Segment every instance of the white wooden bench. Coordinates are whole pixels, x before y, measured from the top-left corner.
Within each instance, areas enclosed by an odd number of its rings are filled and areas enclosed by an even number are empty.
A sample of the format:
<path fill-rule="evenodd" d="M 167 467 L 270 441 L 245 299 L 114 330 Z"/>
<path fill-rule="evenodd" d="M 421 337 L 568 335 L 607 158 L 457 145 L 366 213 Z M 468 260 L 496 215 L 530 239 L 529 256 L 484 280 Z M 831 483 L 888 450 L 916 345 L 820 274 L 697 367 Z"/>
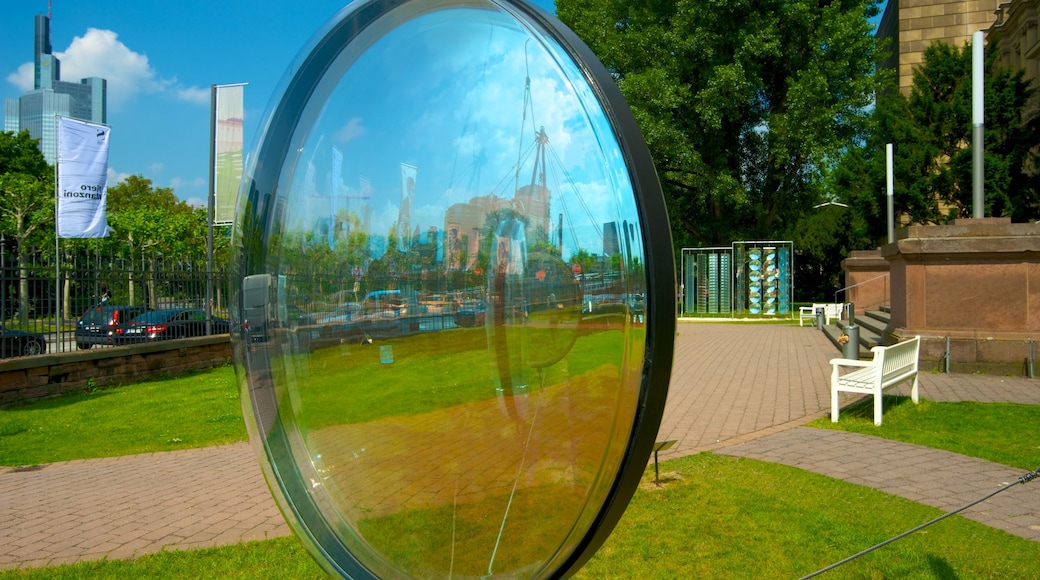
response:
<path fill-rule="evenodd" d="M 822 309 L 826 324 L 830 325 L 832 320 L 840 320 L 845 308 L 845 303 L 814 303 L 811 307 L 805 306 L 799 308 L 799 326 L 803 326 L 803 321 L 808 320 L 815 323 L 816 313 L 818 309 Z"/>
<path fill-rule="evenodd" d="M 873 360 L 865 361 L 840 358 L 832 359 L 831 392 L 831 421 L 837 423 L 839 414 L 838 392 L 852 392 L 874 396 L 874 424 L 880 426 L 882 422 L 882 390 L 906 381 L 912 381 L 911 396 L 913 402 L 918 404 L 918 365 L 920 336 L 911 339 L 888 347 L 877 346 L 870 349 L 874 354 Z M 838 373 L 841 367 L 858 367 L 857 369 L 842 375 Z"/>

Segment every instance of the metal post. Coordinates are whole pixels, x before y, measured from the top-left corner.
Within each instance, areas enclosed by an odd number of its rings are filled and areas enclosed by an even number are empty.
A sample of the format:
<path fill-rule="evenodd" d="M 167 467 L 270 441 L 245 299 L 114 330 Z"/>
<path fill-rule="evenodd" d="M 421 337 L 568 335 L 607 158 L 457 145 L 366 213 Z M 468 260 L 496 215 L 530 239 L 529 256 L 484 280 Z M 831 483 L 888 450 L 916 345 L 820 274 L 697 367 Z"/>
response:
<path fill-rule="evenodd" d="M 894 155 L 892 142 L 886 145 L 886 161 L 887 169 L 886 173 L 887 211 L 887 239 L 888 243 L 894 243 L 894 178 L 893 159 Z"/>
<path fill-rule="evenodd" d="M 210 150 L 208 202 L 207 221 L 207 259 L 206 282 L 206 301 L 205 305 L 206 323 L 205 331 L 207 336 L 212 335 L 212 306 L 213 284 L 213 226 L 215 210 L 215 195 L 216 125 L 217 103 L 217 88 L 216 84 L 211 84 Z"/>
<path fill-rule="evenodd" d="M 1034 351 L 1035 339 L 1030 338 L 1029 341 L 1029 378 L 1035 378 L 1034 371 L 1034 362 L 1035 360 L 1034 355 Z"/>
<path fill-rule="evenodd" d="M 973 205 L 972 218 L 984 218 L 984 43 L 982 31 L 976 31 L 972 36 L 972 117 L 973 121 L 972 132 L 973 168 Z"/>
<path fill-rule="evenodd" d="M 948 335 L 945 340 L 945 354 L 944 358 L 945 370 L 945 374 L 950 374 L 950 356 L 951 358 L 950 349 L 951 351 L 950 342 L 950 338 Z"/>

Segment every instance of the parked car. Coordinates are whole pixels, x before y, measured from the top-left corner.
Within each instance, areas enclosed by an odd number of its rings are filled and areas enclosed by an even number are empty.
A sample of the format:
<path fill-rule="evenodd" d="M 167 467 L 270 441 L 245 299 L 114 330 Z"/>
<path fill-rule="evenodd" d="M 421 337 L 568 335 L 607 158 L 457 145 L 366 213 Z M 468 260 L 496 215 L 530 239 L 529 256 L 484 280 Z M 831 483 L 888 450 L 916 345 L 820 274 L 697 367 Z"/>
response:
<path fill-rule="evenodd" d="M 17 330 L 9 330 L 5 328 L 0 323 L 0 358 L 5 358 L 17 356 L 24 356 L 41 354 L 46 352 L 46 341 L 44 335 L 35 333 Z"/>
<path fill-rule="evenodd" d="M 339 305 L 335 310 L 319 319 L 320 330 L 320 336 L 325 339 L 342 339 L 348 341 L 363 334 L 357 322 L 361 319 L 361 304 L 356 302 L 348 302 Z"/>
<path fill-rule="evenodd" d="M 78 349 L 90 349 L 94 344 L 107 345 L 115 344 L 116 332 L 121 329 L 121 325 L 150 310 L 147 306 L 121 306 L 99 305 L 87 309 L 80 318 L 75 329 L 75 338 Z"/>
<path fill-rule="evenodd" d="M 482 303 L 468 305 L 458 310 L 457 310 L 453 317 L 456 325 L 460 327 L 468 327 L 483 326 L 485 323 L 485 305 Z"/>
<path fill-rule="evenodd" d="M 151 311 L 144 313 L 125 324 L 116 335 L 117 343 L 126 343 L 158 340 L 186 338 L 206 335 L 206 314 L 204 310 L 198 309 L 165 309 Z M 227 334 L 230 330 L 230 324 L 225 318 L 212 317 L 212 334 Z"/>
<path fill-rule="evenodd" d="M 353 302 L 347 302 L 339 305 L 336 309 L 319 319 L 321 324 L 339 323 L 350 322 L 362 311 L 361 303 Z"/>
<path fill-rule="evenodd" d="M 409 313 L 408 305 L 399 290 L 380 290 L 368 292 L 360 304 L 360 316 L 365 319 L 380 318 L 398 318 Z"/>

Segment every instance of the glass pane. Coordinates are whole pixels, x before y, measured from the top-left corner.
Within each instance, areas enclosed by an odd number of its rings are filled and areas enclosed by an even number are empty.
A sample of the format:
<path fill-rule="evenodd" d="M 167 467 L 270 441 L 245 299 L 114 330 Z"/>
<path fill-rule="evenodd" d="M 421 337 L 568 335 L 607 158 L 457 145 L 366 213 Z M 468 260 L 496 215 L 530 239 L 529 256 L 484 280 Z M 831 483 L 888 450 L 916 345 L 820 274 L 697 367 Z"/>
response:
<path fill-rule="evenodd" d="M 574 561 L 590 541 L 630 454 L 645 383 L 648 238 L 622 145 L 584 70 L 531 14 L 504 2 L 413 1 L 351 5 L 319 36 L 277 100 L 245 177 L 235 236 L 242 285 L 233 335 L 252 435 L 279 501 L 298 533 L 329 569 L 343 574 L 414 577 L 545 576 Z M 664 328 L 663 360 L 670 364 L 671 330 Z"/>

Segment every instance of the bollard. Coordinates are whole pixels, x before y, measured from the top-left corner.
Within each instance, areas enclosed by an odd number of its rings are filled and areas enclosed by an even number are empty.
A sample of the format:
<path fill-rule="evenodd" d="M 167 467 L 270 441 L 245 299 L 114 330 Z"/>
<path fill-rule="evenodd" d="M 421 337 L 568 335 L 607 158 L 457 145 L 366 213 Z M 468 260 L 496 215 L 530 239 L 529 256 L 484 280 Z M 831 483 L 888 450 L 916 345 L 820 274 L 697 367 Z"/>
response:
<path fill-rule="evenodd" d="M 849 302 L 846 306 L 848 314 L 848 325 L 855 325 L 855 305 L 853 302 Z"/>
<path fill-rule="evenodd" d="M 818 329 L 822 331 L 823 330 L 825 317 L 823 308 L 818 308 L 815 310 L 817 325 Z"/>
<path fill-rule="evenodd" d="M 859 342 L 859 327 L 855 324 L 844 327 L 844 333 L 849 336 L 849 341 L 842 346 L 843 354 L 843 358 L 855 360 L 859 360 L 859 353 L 860 349 Z"/>

